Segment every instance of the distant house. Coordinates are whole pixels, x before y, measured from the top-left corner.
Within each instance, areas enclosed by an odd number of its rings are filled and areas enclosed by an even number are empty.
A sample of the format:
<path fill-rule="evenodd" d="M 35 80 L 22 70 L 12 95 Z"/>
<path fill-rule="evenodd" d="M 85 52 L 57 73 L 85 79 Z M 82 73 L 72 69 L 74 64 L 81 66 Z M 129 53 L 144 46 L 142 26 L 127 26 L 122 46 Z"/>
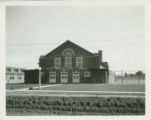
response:
<path fill-rule="evenodd" d="M 83 48 L 76 44 L 68 40 L 62 44 L 55 49 L 45 55 L 40 56 L 39 63 L 40 68 L 41 66 L 42 76 L 42 83 L 107 83 L 108 81 L 108 73 L 109 75 L 108 63 L 102 61 L 102 51 L 100 50 L 99 49 L 98 53 L 92 53 Z"/>
<path fill-rule="evenodd" d="M 24 73 L 23 70 L 25 69 L 21 68 L 10 67 L 6 67 L 6 83 L 24 83 Z"/>

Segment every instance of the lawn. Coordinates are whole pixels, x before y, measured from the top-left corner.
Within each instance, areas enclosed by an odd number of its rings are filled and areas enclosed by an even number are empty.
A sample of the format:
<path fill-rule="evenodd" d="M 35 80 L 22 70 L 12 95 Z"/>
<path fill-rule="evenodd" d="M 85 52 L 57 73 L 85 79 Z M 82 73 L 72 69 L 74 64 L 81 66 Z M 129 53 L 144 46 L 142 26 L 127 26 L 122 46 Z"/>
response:
<path fill-rule="evenodd" d="M 48 87 L 43 87 L 42 90 L 54 90 L 69 91 L 113 91 L 128 92 L 145 92 L 145 85 L 115 85 L 105 84 L 107 85 L 103 84 L 57 84 L 59 85 L 55 84 L 42 84 L 42 86 L 44 86 L 51 85 Z M 33 87 L 37 87 L 40 85 L 36 84 L 6 84 L 6 88 L 7 90 L 16 89 L 29 88 Z"/>
<path fill-rule="evenodd" d="M 6 88 L 7 90 L 18 89 L 28 88 L 33 87 L 38 87 L 38 84 L 30 84 L 18 83 L 14 83 L 12 84 L 6 84 Z"/>
<path fill-rule="evenodd" d="M 128 92 L 145 92 L 145 85 L 113 85 L 105 84 L 107 85 L 101 84 L 61 84 L 63 85 L 53 86 L 42 88 L 42 90 L 54 90 L 69 91 L 113 91 Z"/>

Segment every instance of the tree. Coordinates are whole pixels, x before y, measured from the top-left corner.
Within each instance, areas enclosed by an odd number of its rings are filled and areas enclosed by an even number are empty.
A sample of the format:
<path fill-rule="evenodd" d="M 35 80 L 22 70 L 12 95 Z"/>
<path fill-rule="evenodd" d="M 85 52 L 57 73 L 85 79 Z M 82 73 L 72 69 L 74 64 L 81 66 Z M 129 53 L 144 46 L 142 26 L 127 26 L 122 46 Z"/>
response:
<path fill-rule="evenodd" d="M 145 75 L 142 71 L 137 71 L 135 74 L 135 75 L 138 79 L 140 81 L 138 81 L 140 84 L 141 77 L 143 79 Z"/>
<path fill-rule="evenodd" d="M 144 73 L 142 71 L 138 71 L 134 74 L 139 77 L 143 76 Z"/>

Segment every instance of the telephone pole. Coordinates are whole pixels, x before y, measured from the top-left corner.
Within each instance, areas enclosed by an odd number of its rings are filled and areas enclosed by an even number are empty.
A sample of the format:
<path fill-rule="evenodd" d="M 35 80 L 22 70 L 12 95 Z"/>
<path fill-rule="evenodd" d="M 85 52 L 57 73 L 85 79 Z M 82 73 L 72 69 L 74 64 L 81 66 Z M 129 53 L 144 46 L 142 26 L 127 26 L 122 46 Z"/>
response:
<path fill-rule="evenodd" d="M 39 68 L 39 90 L 41 90 L 41 70 Z"/>

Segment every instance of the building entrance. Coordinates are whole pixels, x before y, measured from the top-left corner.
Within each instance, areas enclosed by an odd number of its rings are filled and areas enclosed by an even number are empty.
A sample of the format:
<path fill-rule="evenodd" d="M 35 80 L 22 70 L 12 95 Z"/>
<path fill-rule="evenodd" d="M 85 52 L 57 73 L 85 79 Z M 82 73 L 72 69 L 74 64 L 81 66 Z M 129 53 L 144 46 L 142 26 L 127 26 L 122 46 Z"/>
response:
<path fill-rule="evenodd" d="M 61 72 L 61 83 L 67 83 L 68 81 L 68 72 Z"/>
<path fill-rule="evenodd" d="M 49 83 L 56 83 L 56 72 L 50 72 L 49 75 Z"/>
<path fill-rule="evenodd" d="M 80 72 L 73 72 L 72 77 L 73 84 L 74 83 L 79 83 L 80 81 Z"/>

